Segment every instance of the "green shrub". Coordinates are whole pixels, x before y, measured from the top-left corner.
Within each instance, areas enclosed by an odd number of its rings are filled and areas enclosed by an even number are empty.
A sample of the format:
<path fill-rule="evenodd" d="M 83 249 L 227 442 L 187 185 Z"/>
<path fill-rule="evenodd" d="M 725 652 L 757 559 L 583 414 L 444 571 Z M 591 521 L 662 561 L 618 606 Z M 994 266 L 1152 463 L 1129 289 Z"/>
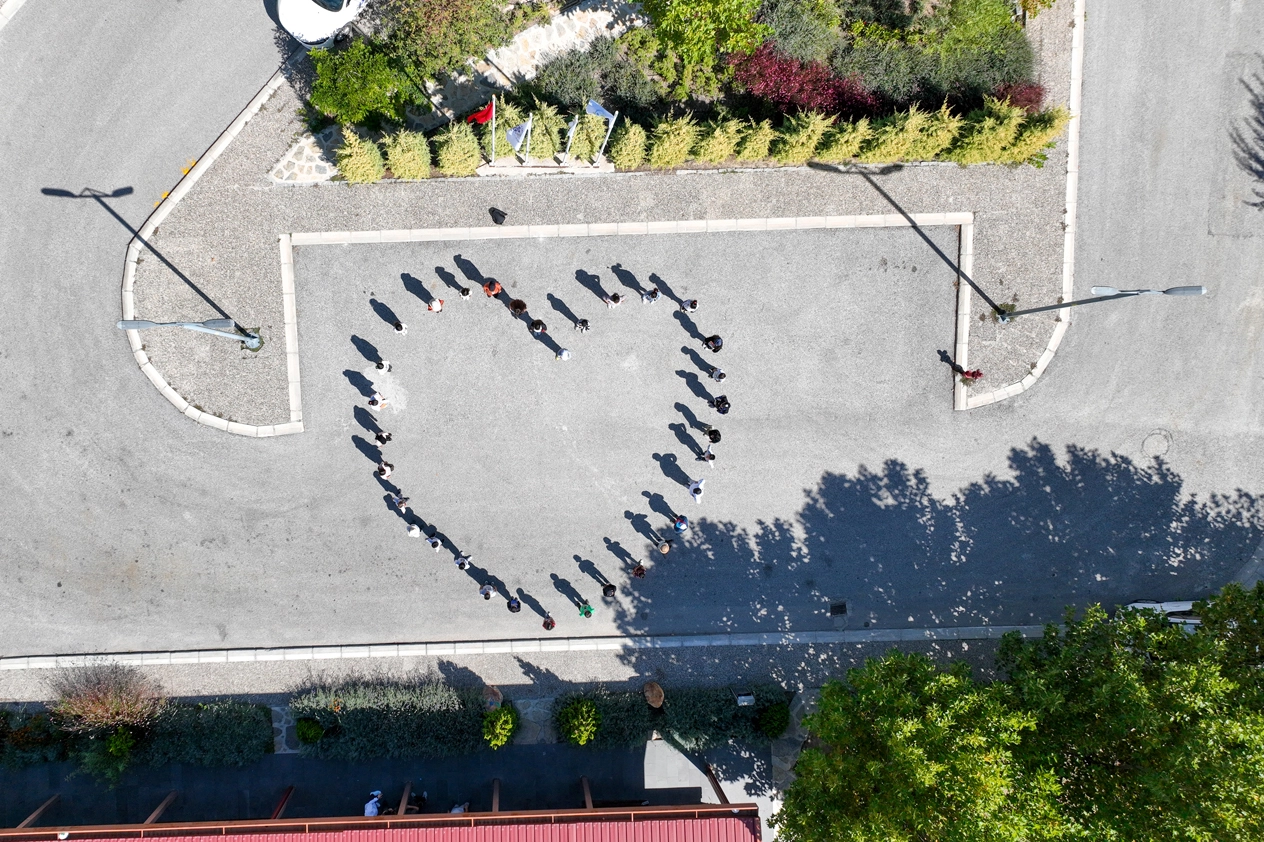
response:
<path fill-rule="evenodd" d="M 527 114 L 515 103 L 501 97 L 496 99 L 495 153 L 497 158 L 512 157 L 515 153 L 508 141 L 507 131 L 527 121 Z M 490 161 L 492 157 L 492 122 L 483 123 L 480 131 L 483 156 Z"/>
<path fill-rule="evenodd" d="M 1054 0 L 1020 0 L 1020 6 L 1024 13 L 1030 18 L 1034 18 L 1043 10 L 1052 7 Z"/>
<path fill-rule="evenodd" d="M 1001 161 L 1014 164 L 1031 163 L 1043 164 L 1043 150 L 1052 146 L 1069 121 L 1069 114 L 1061 106 L 1053 109 L 1029 116 L 1024 120 L 1012 144 L 1003 151 Z"/>
<path fill-rule="evenodd" d="M 837 7 L 832 0 L 764 0 L 759 12 L 759 19 L 770 27 L 778 50 L 784 54 L 802 61 L 825 61 L 838 43 L 838 29 L 840 21 Z"/>
<path fill-rule="evenodd" d="M 536 99 L 532 115 L 532 126 L 530 134 L 530 157 L 539 160 L 551 161 L 562 148 L 561 143 L 568 120 L 562 117 L 555 106 Z"/>
<path fill-rule="evenodd" d="M 483 745 L 483 701 L 478 689 L 456 689 L 430 676 L 403 680 L 352 678 L 336 683 L 319 683 L 300 690 L 291 701 L 291 709 L 296 717 L 316 720 L 326 732 L 316 744 L 301 745 L 301 751 L 309 756 L 352 761 L 376 758 L 437 757 L 473 753 Z"/>
<path fill-rule="evenodd" d="M 621 53 L 620 45 L 632 44 L 635 49 L 628 50 L 634 55 L 639 55 L 636 50 L 644 47 L 645 39 L 656 47 L 657 43 L 645 28 L 633 28 L 616 42 L 605 35 L 597 38 L 585 49 L 572 49 L 543 63 L 534 79 L 522 88 L 543 100 L 554 104 L 564 111 L 573 112 L 581 111 L 590 98 L 602 102 L 609 109 L 619 111 L 622 118 L 643 121 L 651 119 L 661 108 L 661 94 L 652 80 L 647 77 L 640 64 Z"/>
<path fill-rule="evenodd" d="M 787 118 L 773 146 L 772 153 L 775 159 L 782 164 L 795 165 L 803 164 L 812 157 L 825 134 L 834 123 L 835 118 L 816 112 L 808 112 Z"/>
<path fill-rule="evenodd" d="M 790 707 L 788 702 L 782 701 L 768 705 L 758 712 L 757 728 L 767 739 L 775 741 L 781 737 L 789 726 L 790 720 Z"/>
<path fill-rule="evenodd" d="M 393 69 L 387 56 L 376 51 L 362 40 L 356 40 L 347 48 L 333 53 L 322 49 L 310 51 L 309 56 L 315 70 L 310 99 L 313 106 L 339 123 L 361 123 L 371 116 L 394 117 L 398 112 L 396 97 L 402 86 L 402 82 Z"/>
<path fill-rule="evenodd" d="M 756 21 L 756 13 L 761 0 L 646 0 L 641 4 L 653 23 L 657 37 L 678 53 L 687 64 L 710 67 L 720 53 L 751 52 L 772 33 L 769 27 Z"/>
<path fill-rule="evenodd" d="M 19 768 L 39 763 L 64 760 L 66 756 L 67 742 L 65 734 L 58 729 L 49 716 L 42 714 L 29 714 L 23 711 L 15 712 L 5 711 L 4 716 L 7 728 L 0 754 L 4 767 Z"/>
<path fill-rule="evenodd" d="M 160 686 L 137 668 L 117 663 L 103 663 L 57 671 L 48 683 L 58 698 L 51 707 L 51 716 L 59 728 L 70 733 L 87 734 L 116 733 L 118 728 L 144 729 L 149 727 L 166 706 Z"/>
<path fill-rule="evenodd" d="M 743 161 L 755 161 L 765 159 L 769 157 L 771 146 L 778 134 L 769 120 L 765 120 L 758 123 L 751 123 L 746 127 L 737 150 L 737 159 Z"/>
<path fill-rule="evenodd" d="M 489 747 L 495 750 L 505 745 L 511 740 L 519 725 L 520 719 L 519 714 L 511 702 L 505 701 L 500 707 L 485 712 L 483 716 L 483 737 Z"/>
<path fill-rule="evenodd" d="M 946 104 L 938 112 L 928 113 L 913 105 L 907 111 L 879 121 L 875 124 L 872 137 L 863 145 L 859 160 L 870 163 L 880 163 L 913 160 L 931 160 L 951 145 L 960 132 L 963 120 L 950 112 Z"/>
<path fill-rule="evenodd" d="M 745 123 L 737 118 L 711 122 L 703 130 L 703 135 L 694 152 L 695 158 L 710 163 L 717 164 L 734 157 L 743 135 Z"/>
<path fill-rule="evenodd" d="M 964 165 L 999 161 L 1004 160 L 1005 151 L 1013 145 L 1026 116 L 1025 112 L 1021 107 L 1009 105 L 988 97 L 983 108 L 967 116 L 958 139 L 944 157 Z"/>
<path fill-rule="evenodd" d="M 579 121 L 571 145 L 569 162 L 588 162 L 594 160 L 605 138 L 607 127 L 607 121 L 599 116 L 584 113 L 579 115 Z M 565 135 L 563 134 L 563 151 L 565 148 Z"/>
<path fill-rule="evenodd" d="M 325 730 L 317 720 L 309 718 L 301 718 L 296 721 L 296 735 L 300 744 L 309 745 L 317 743 L 325 735 Z"/>
<path fill-rule="evenodd" d="M 340 174 L 349 183 L 371 183 L 381 180 L 385 174 L 385 163 L 381 151 L 376 142 L 359 136 L 351 126 L 344 126 L 342 130 L 344 140 L 336 154 L 336 161 Z"/>
<path fill-rule="evenodd" d="M 447 176 L 473 176 L 482 161 L 478 141 L 471 127 L 463 121 L 457 121 L 448 125 L 436 138 L 436 150 L 439 171 Z M 512 153 L 506 144 L 506 151 Z"/>
<path fill-rule="evenodd" d="M 82 749 L 76 755 L 81 770 L 112 788 L 117 785 L 125 771 L 133 764 L 133 750 L 138 742 L 135 736 L 127 727 L 120 726 L 112 732 L 88 735 L 85 739 Z"/>
<path fill-rule="evenodd" d="M 698 139 L 700 128 L 690 114 L 677 118 L 667 118 L 659 121 L 654 128 L 652 135 L 648 162 L 653 169 L 668 169 L 680 166 L 687 160 Z"/>
<path fill-rule="evenodd" d="M 161 766 L 173 763 L 204 766 L 245 766 L 272 752 L 274 745 L 271 711 L 267 706 L 222 700 L 201 704 L 171 704 L 155 722 L 143 748 L 138 753 L 138 760 L 154 766 Z"/>
<path fill-rule="evenodd" d="M 830 129 L 823 138 L 816 154 L 818 160 L 831 163 L 842 163 L 850 161 L 858 155 L 862 145 L 872 136 L 872 127 L 867 117 L 854 122 L 845 122 Z"/>
<path fill-rule="evenodd" d="M 387 162 L 393 176 L 400 179 L 417 180 L 429 178 L 431 166 L 430 146 L 423 133 L 401 130 L 384 138 L 383 143 L 386 150 Z"/>
<path fill-rule="evenodd" d="M 568 742 L 576 745 L 583 746 L 594 740 L 599 731 L 602 719 L 592 699 L 582 698 L 569 699 L 557 710 L 556 719 L 559 734 Z"/>
<path fill-rule="evenodd" d="M 528 24 L 532 13 L 514 19 L 504 13 L 505 4 L 497 0 L 376 0 L 372 5 L 381 22 L 381 39 L 387 52 L 416 79 L 429 79 L 442 70 L 461 70 L 469 57 L 482 55 L 490 48 L 498 47 L 508 42 L 515 33 L 513 27 Z"/>
<path fill-rule="evenodd" d="M 645 164 L 646 155 L 647 135 L 643 127 L 635 123 L 627 122 L 614 132 L 608 151 L 608 157 L 614 165 L 617 170 L 633 170 Z"/>
<path fill-rule="evenodd" d="M 765 745 L 770 741 L 758 727 L 758 711 L 763 707 L 785 701 L 785 691 L 774 685 L 759 685 L 750 689 L 756 700 L 755 707 L 738 707 L 732 688 L 689 688 L 668 690 L 663 709 L 663 722 L 655 727 L 668 739 L 688 751 L 701 751 L 723 745 L 732 740 L 748 745 Z"/>

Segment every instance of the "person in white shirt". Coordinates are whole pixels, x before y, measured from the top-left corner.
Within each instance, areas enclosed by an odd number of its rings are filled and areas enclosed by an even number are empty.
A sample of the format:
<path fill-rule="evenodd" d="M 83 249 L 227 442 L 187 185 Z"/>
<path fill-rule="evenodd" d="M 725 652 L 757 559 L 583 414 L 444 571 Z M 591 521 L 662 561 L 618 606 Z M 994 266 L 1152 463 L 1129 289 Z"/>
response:
<path fill-rule="evenodd" d="M 364 807 L 364 815 L 367 817 L 374 817 L 380 815 L 380 803 L 382 792 L 378 790 L 370 793 L 371 797 Z"/>

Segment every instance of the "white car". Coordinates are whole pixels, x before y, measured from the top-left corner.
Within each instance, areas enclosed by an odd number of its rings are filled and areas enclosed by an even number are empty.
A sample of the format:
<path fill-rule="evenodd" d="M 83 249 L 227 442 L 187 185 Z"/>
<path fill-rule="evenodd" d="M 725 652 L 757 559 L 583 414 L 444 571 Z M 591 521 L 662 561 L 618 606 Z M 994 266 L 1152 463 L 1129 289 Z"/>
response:
<path fill-rule="evenodd" d="M 368 0 L 277 0 L 277 16 L 280 24 L 290 35 L 309 49 L 327 47 L 341 30 L 349 24 L 362 12 Z"/>
<path fill-rule="evenodd" d="M 1142 600 L 1128 604 L 1124 608 L 1138 610 L 1148 610 L 1163 614 L 1170 623 L 1186 626 L 1195 626 L 1201 624 L 1201 619 L 1193 610 L 1194 603 L 1190 601 L 1174 601 L 1164 602 L 1149 600 Z"/>

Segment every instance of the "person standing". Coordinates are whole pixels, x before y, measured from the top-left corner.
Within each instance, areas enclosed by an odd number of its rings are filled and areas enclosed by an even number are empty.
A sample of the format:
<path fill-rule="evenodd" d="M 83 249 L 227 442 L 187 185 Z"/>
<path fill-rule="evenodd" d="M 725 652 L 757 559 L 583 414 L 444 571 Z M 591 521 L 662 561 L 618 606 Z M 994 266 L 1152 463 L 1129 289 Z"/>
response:
<path fill-rule="evenodd" d="M 579 319 L 575 324 L 575 330 L 581 333 L 589 332 L 590 328 L 590 323 L 588 319 Z"/>
<path fill-rule="evenodd" d="M 454 562 L 458 569 L 464 571 L 469 568 L 471 556 L 465 553 L 462 553 L 455 557 Z"/>
<path fill-rule="evenodd" d="M 687 517 L 683 515 L 678 515 L 673 522 L 673 528 L 677 534 L 684 534 L 689 528 L 689 521 Z"/>
<path fill-rule="evenodd" d="M 709 442 L 713 443 L 719 443 L 721 440 L 721 434 L 717 427 L 710 425 L 704 425 L 704 432 Z"/>
<path fill-rule="evenodd" d="M 462 287 L 459 292 L 460 297 L 464 300 L 468 300 L 471 296 L 471 292 L 470 288 L 466 287 Z"/>
<path fill-rule="evenodd" d="M 515 299 L 510 302 L 510 312 L 516 317 L 520 317 L 527 312 L 527 306 L 524 300 L 519 299 Z"/>
<path fill-rule="evenodd" d="M 383 447 L 392 440 L 392 434 L 386 432 L 378 431 L 375 435 L 375 440 L 379 447 Z"/>
<path fill-rule="evenodd" d="M 632 574 L 635 578 L 642 579 L 646 577 L 646 569 L 643 564 L 638 563 L 632 570 Z"/>
<path fill-rule="evenodd" d="M 507 601 L 507 608 L 512 613 L 519 613 L 521 610 L 521 601 L 515 596 L 511 596 Z"/>
<path fill-rule="evenodd" d="M 433 298 L 426 307 L 428 311 L 437 313 L 442 311 L 445 303 L 443 299 Z"/>
<path fill-rule="evenodd" d="M 529 327 L 530 332 L 534 335 L 539 336 L 547 332 L 547 325 L 541 319 L 536 319 L 530 322 Z"/>
<path fill-rule="evenodd" d="M 550 614 L 546 612 L 546 615 L 543 621 L 543 628 L 547 631 L 552 631 L 556 626 L 556 621 L 552 618 Z"/>
<path fill-rule="evenodd" d="M 695 313 L 698 307 L 698 299 L 689 299 L 684 301 L 680 305 L 680 311 L 687 313 Z"/>
<path fill-rule="evenodd" d="M 368 406 L 372 409 L 384 409 L 387 405 L 387 398 L 375 389 L 368 400 Z"/>
<path fill-rule="evenodd" d="M 712 367 L 709 372 L 709 377 L 716 382 L 722 382 L 727 376 L 723 370 L 716 367 Z"/>
<path fill-rule="evenodd" d="M 568 349 L 562 348 L 557 351 L 555 355 L 555 361 L 568 361 L 571 357 L 571 353 Z"/>
<path fill-rule="evenodd" d="M 603 300 L 609 309 L 613 309 L 623 302 L 623 297 L 617 292 L 605 297 L 604 295 Z"/>
<path fill-rule="evenodd" d="M 416 524 L 410 524 L 407 528 L 407 534 L 411 537 L 421 537 L 422 533 L 420 526 Z"/>
<path fill-rule="evenodd" d="M 704 452 L 698 457 L 698 461 L 703 461 L 713 466 L 712 464 L 716 457 L 712 450 L 712 445 L 709 444 Z"/>
<path fill-rule="evenodd" d="M 383 460 L 378 463 L 377 475 L 383 479 L 387 479 L 393 474 L 393 465 Z"/>
<path fill-rule="evenodd" d="M 654 287 L 642 294 L 642 301 L 647 304 L 657 302 L 661 296 L 661 291 L 656 287 Z"/>
<path fill-rule="evenodd" d="M 479 593 L 484 599 L 489 601 L 496 589 L 490 581 L 484 584 L 479 590 Z"/>
<path fill-rule="evenodd" d="M 714 353 L 719 352 L 723 346 L 723 340 L 721 336 L 717 335 L 713 335 L 706 338 L 703 344 Z"/>
<path fill-rule="evenodd" d="M 706 480 L 704 478 L 700 478 L 691 483 L 688 490 L 696 503 L 700 504 L 703 493 L 703 487 Z"/>
<path fill-rule="evenodd" d="M 364 805 L 364 816 L 369 817 L 375 817 L 380 815 L 380 804 L 382 793 L 379 789 L 370 793 L 370 800 Z"/>
<path fill-rule="evenodd" d="M 441 540 L 437 538 L 437 534 L 433 534 L 427 537 L 427 542 L 436 553 L 440 551 L 441 547 Z"/>
<path fill-rule="evenodd" d="M 391 363 L 388 361 L 380 358 L 375 365 L 376 370 L 380 371 L 389 372 L 392 370 Z"/>
<path fill-rule="evenodd" d="M 488 279 L 483 285 L 483 290 L 486 296 L 490 298 L 497 296 L 502 291 L 502 287 L 499 282 L 494 279 Z"/>
<path fill-rule="evenodd" d="M 670 551 L 673 543 L 673 539 L 664 539 L 659 543 L 658 548 L 661 555 L 667 555 Z"/>
<path fill-rule="evenodd" d="M 582 618 L 591 618 L 594 612 L 593 608 L 586 598 L 585 598 L 579 606 L 579 612 Z"/>
<path fill-rule="evenodd" d="M 389 498 L 392 506 L 403 514 L 406 510 L 410 501 L 410 498 L 403 497 L 397 494 L 391 494 Z"/>
<path fill-rule="evenodd" d="M 402 321 L 396 320 L 393 324 L 394 331 L 401 336 L 406 335 L 407 327 Z"/>
<path fill-rule="evenodd" d="M 719 414 L 724 415 L 728 413 L 730 409 L 730 404 L 726 395 L 721 395 L 709 401 L 708 400 L 708 405 L 715 409 Z"/>
<path fill-rule="evenodd" d="M 603 585 L 602 592 L 603 598 L 610 600 L 616 595 L 617 589 L 614 584 L 608 582 Z"/>

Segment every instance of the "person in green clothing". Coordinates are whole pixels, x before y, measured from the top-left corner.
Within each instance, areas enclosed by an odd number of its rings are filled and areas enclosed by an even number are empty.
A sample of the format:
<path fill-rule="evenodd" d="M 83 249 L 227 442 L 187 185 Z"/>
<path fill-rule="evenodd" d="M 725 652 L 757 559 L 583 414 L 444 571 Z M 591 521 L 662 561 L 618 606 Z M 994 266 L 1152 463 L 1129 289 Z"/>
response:
<path fill-rule="evenodd" d="M 590 603 L 586 599 L 579 605 L 579 612 L 582 617 L 589 618 L 593 615 L 594 610 Z"/>

